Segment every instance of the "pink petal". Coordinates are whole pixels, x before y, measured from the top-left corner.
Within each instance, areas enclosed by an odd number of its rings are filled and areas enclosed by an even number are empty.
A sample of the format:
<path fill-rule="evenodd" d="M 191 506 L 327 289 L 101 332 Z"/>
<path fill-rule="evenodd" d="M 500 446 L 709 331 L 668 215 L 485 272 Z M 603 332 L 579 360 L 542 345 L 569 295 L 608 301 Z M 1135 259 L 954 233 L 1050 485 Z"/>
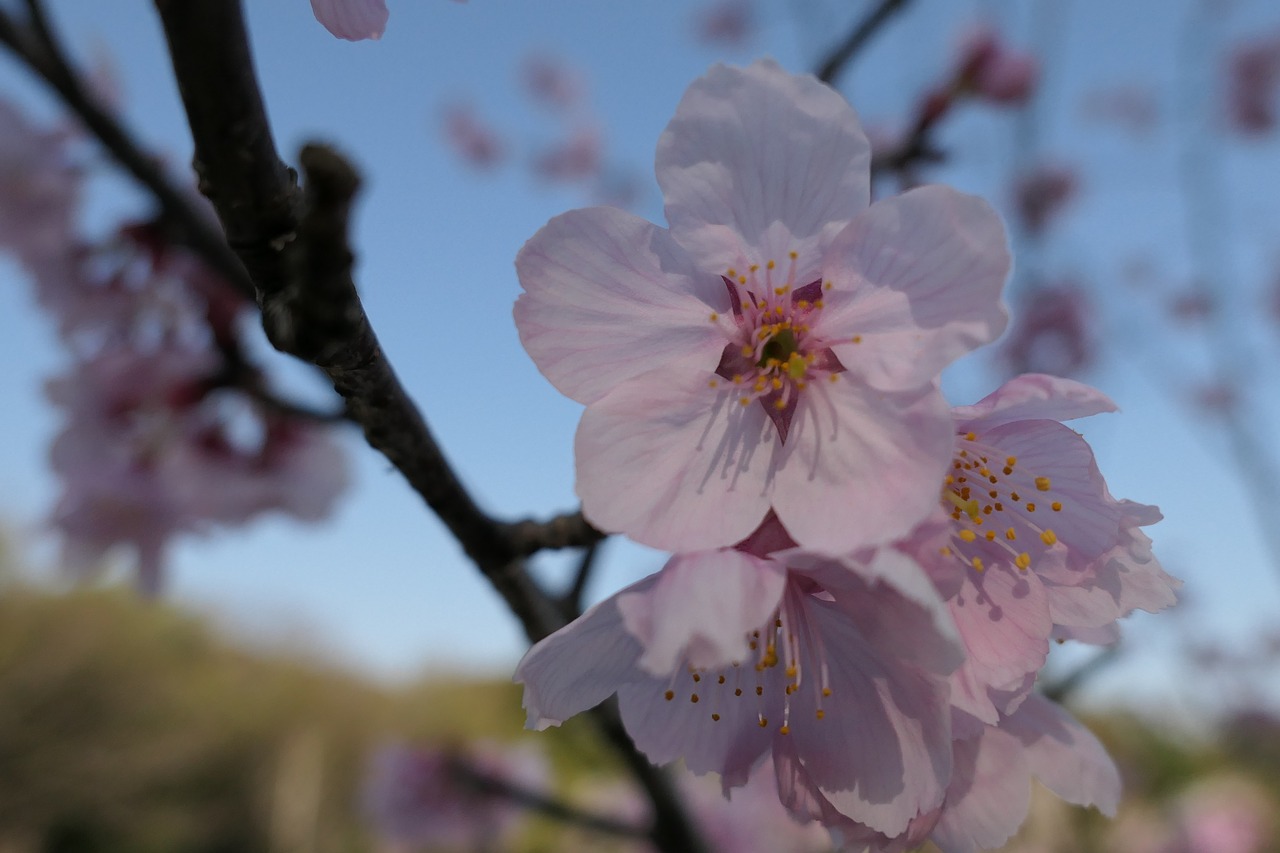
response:
<path fill-rule="evenodd" d="M 806 723 L 793 725 L 790 735 L 804 768 L 823 795 L 842 815 L 891 836 L 902 833 L 914 817 L 941 804 L 950 771 L 950 740 L 945 681 L 928 675 L 894 658 L 892 650 L 875 647 L 848 616 L 834 604 L 810 597 L 805 606 L 809 637 L 801 639 L 802 648 L 811 655 L 818 649 L 829 650 L 824 658 L 801 663 L 800 671 L 821 672 L 825 663 L 831 695 L 823 700 L 824 717 L 815 724 L 816 694 L 803 686 L 792 696 L 791 717 Z M 863 590 L 868 603 L 893 600 L 895 592 L 879 585 Z"/>
<path fill-rule="evenodd" d="M 744 539 L 759 525 L 768 510 L 767 477 L 773 464 L 776 430 L 761 405 L 741 407 L 724 388 L 710 388 L 714 374 L 658 370 L 627 382 L 586 409 L 579 426 L 575 446 L 578 473 L 577 490 L 586 516 L 602 530 L 623 531 L 638 542 L 668 551 L 695 551 L 730 545 Z"/>
<path fill-rule="evenodd" d="M 837 238 L 823 260 L 823 277 L 834 285 L 824 296 L 826 306 L 815 329 L 834 343 L 831 350 L 853 375 L 877 388 L 889 390 L 934 382 L 942 368 L 959 356 L 1000 336 L 1008 320 L 1000 295 L 1012 263 L 1003 226 L 996 212 L 984 200 L 941 186 L 926 186 L 878 202 L 858 215 Z"/>
<path fill-rule="evenodd" d="M 1019 739 L 1024 748 L 1031 772 L 1044 784 L 1061 798 L 1077 805 L 1093 805 L 1108 816 L 1114 816 L 1121 793 L 1121 781 L 1116 767 L 1097 738 L 1062 708 L 1042 696 L 1032 695 L 1019 707 L 1018 711 L 1003 722 L 1000 727 Z"/>
<path fill-rule="evenodd" d="M 841 95 L 811 77 L 790 75 L 769 59 L 744 68 L 717 66 L 690 86 L 658 144 L 656 171 L 674 236 L 696 256 L 701 267 L 715 273 L 773 259 L 783 262 L 792 250 L 801 254 L 798 281 L 809 281 L 823 247 L 869 200 L 871 150 L 854 112 Z"/>
<path fill-rule="evenodd" d="M 945 853 L 974 853 L 999 847 L 1015 833 L 1027 814 L 1030 804 L 1030 778 L 1027 759 L 1018 740 L 1005 732 L 989 727 L 979 737 L 955 743 L 955 768 L 951 785 L 947 793 L 947 804 L 930 837 Z"/>
<path fill-rule="evenodd" d="M 983 572 L 965 571 L 963 589 L 948 603 L 967 653 L 966 661 L 952 677 L 952 704 L 986 723 L 994 724 L 1028 683 L 1028 676 L 1037 672 L 1047 657 L 1052 626 L 1046 592 L 1035 574 L 997 565 L 989 567 Z"/>
<path fill-rule="evenodd" d="M 729 295 L 719 277 L 693 272 L 684 253 L 665 230 L 613 207 L 574 210 L 555 218 L 529 240 L 517 256 L 516 268 L 525 291 L 513 311 L 522 342 L 541 371 L 561 392 L 582 403 L 591 403 L 624 381 L 673 361 L 687 360 L 704 361 L 707 371 L 715 370 L 728 338 L 711 319 L 712 313 L 729 316 Z"/>
<path fill-rule="evenodd" d="M 953 434 L 945 402 L 932 384 L 920 392 L 875 393 L 841 374 L 836 382 L 815 384 L 802 396 L 792 420 L 775 479 L 773 506 L 780 520 L 797 541 L 811 549 L 833 553 L 847 552 L 903 537 L 937 507 L 939 485 L 951 456 Z"/>
<path fill-rule="evenodd" d="M 692 667 L 719 670 L 748 657 L 747 635 L 765 623 L 781 599 L 787 573 L 779 564 L 733 550 L 675 555 L 657 576 L 657 580 L 648 590 L 619 594 L 616 604 L 627 630 L 639 640 L 644 649 L 638 666 L 659 678 L 671 674 L 682 660 Z"/>
<path fill-rule="evenodd" d="M 1116 406 L 1108 397 L 1097 390 L 1073 380 L 1040 374 L 1025 374 L 1007 381 L 998 389 L 972 406 L 954 407 L 953 412 L 959 433 L 970 429 L 980 431 L 1016 421 L 1035 420 L 1063 421 L 1117 410 Z"/>
<path fill-rule="evenodd" d="M 343 39 L 354 41 L 368 39 L 381 39 L 389 16 L 384 0 L 310 0 L 314 15 L 333 35 Z"/>
<path fill-rule="evenodd" d="M 720 773 L 725 790 L 745 784 L 751 771 L 768 751 L 774 733 L 757 725 L 758 702 L 752 697 L 719 698 L 708 683 L 706 689 L 689 681 L 687 675 L 673 688 L 672 679 L 647 679 L 622 686 L 617 693 L 624 724 L 635 744 L 653 763 L 663 765 L 681 758 L 691 772 L 698 774 L 713 772 Z M 667 690 L 674 690 L 672 699 L 665 698 Z"/>
<path fill-rule="evenodd" d="M 617 605 L 619 596 L 631 593 L 644 593 L 656 582 L 658 575 L 651 575 L 591 608 L 576 620 L 533 646 L 517 666 L 513 681 L 525 685 L 523 705 L 528 713 L 526 725 L 538 731 L 563 723 L 567 719 L 600 703 L 626 683 L 642 676 L 635 667 L 642 650 L 638 641 L 625 630 Z"/>

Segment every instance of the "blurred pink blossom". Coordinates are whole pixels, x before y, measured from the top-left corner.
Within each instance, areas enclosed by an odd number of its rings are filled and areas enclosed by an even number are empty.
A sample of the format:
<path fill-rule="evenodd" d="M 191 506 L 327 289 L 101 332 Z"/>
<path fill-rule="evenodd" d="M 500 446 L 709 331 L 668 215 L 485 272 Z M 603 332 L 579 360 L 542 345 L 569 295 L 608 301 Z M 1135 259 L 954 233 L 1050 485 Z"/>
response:
<path fill-rule="evenodd" d="M 998 357 L 1010 374 L 1037 373 L 1072 376 L 1084 371 L 1095 357 L 1090 305 L 1084 290 L 1075 282 L 1063 281 L 1054 285 L 1037 287 L 1024 293 L 1018 302 L 1009 333 L 999 346 Z"/>
<path fill-rule="evenodd" d="M 1219 777 L 1202 781 L 1181 795 L 1177 807 L 1178 828 L 1177 841 L 1169 853 L 1263 853 L 1270 848 L 1270 837 L 1275 828 L 1276 806 L 1268 792 L 1255 783 L 1242 778 Z"/>
<path fill-rule="evenodd" d="M 1247 136 L 1259 136 L 1272 130 L 1276 123 L 1276 107 L 1277 93 L 1280 88 L 1280 35 L 1273 34 L 1261 38 L 1253 39 L 1237 45 L 1228 57 L 1226 88 L 1227 121 L 1236 131 Z"/>
<path fill-rule="evenodd" d="M 1184 323 L 1193 324 L 1203 322 L 1213 313 L 1215 306 L 1213 298 L 1201 289 L 1185 291 L 1175 296 L 1170 300 L 1169 307 L 1170 314 L 1174 319 Z"/>
<path fill-rule="evenodd" d="M 1204 384 L 1193 390 L 1191 402 L 1195 408 L 1205 414 L 1212 415 L 1223 415 L 1231 413 L 1240 402 L 1240 391 L 1233 384 L 1223 381 L 1218 381 Z"/>
<path fill-rule="evenodd" d="M 753 37 L 757 29 L 756 12 L 752 0 L 718 0 L 698 11 L 695 21 L 695 35 L 699 42 L 710 45 L 720 45 L 728 47 L 740 47 Z"/>
<path fill-rule="evenodd" d="M 20 262 L 29 268 L 60 264 L 76 242 L 73 232 L 82 183 L 82 172 L 75 164 L 69 148 L 71 136 L 65 129 L 42 129 L 35 126 L 9 102 L 0 100 L 0 249 L 12 252 Z"/>
<path fill-rule="evenodd" d="M 533 169 L 536 174 L 548 180 L 571 182 L 584 180 L 597 176 L 601 171 L 603 152 L 603 139 L 600 130 L 595 127 L 581 127 L 573 132 L 562 142 L 538 155 L 533 162 Z"/>
<path fill-rule="evenodd" d="M 491 742 L 476 742 L 463 747 L 434 748 L 397 743 L 385 744 L 373 754 L 362 791 L 363 810 L 376 832 L 396 850 L 411 851 L 422 849 L 507 849 L 497 845 L 517 827 L 528 812 L 512 799 L 484 788 L 488 780 L 541 794 L 549 785 L 549 769 L 543 755 L 529 745 L 506 746 Z"/>
<path fill-rule="evenodd" d="M 500 138 L 490 125 L 482 121 L 470 106 L 455 103 L 444 110 L 444 132 L 445 140 L 458 156 L 468 165 L 481 169 L 494 168 L 505 156 L 504 146 Z"/>
<path fill-rule="evenodd" d="M 521 76 L 526 90 L 535 102 L 558 111 L 566 111 L 581 104 L 585 97 L 585 85 L 581 74 L 571 70 L 559 59 L 547 54 L 531 54 L 524 59 L 521 68 Z"/>
<path fill-rule="evenodd" d="M 1027 171 L 1018 177 L 1013 188 L 1014 208 L 1025 230 L 1033 236 L 1040 235 L 1075 195 L 1078 188 L 1077 171 L 1067 166 L 1046 164 Z"/>
<path fill-rule="evenodd" d="M 316 18 L 330 33 L 339 38 L 352 41 L 368 39 L 380 39 L 384 33 L 389 14 L 384 0 L 311 0 L 312 9 Z"/>
<path fill-rule="evenodd" d="M 994 29 L 982 28 L 970 34 L 962 43 L 955 80 L 958 86 L 982 99 L 1004 106 L 1019 106 L 1025 104 L 1034 93 L 1039 81 L 1040 70 L 1038 61 L 1029 54 L 1010 47 Z"/>

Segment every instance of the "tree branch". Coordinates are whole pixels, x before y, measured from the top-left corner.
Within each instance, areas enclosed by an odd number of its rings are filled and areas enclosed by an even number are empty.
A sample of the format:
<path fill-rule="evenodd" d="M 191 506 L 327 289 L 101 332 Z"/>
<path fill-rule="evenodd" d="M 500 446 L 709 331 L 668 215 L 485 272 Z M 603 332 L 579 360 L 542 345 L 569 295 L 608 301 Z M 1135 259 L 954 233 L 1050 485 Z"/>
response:
<path fill-rule="evenodd" d="M 244 268 L 216 227 L 197 206 L 189 193 L 174 185 L 155 159 L 138 144 L 89 89 L 74 70 L 49 27 L 39 0 L 27 0 L 31 16 L 30 26 L 25 28 L 0 6 L 0 40 L 33 72 L 47 83 L 99 141 L 117 163 L 150 191 L 159 205 L 163 219 L 172 230 L 174 240 L 188 247 L 243 294 L 252 297 L 253 288 Z"/>
<path fill-rule="evenodd" d="M 299 191 L 295 172 L 279 159 L 260 94 L 239 1 L 222 0 L 155 0 L 194 140 L 193 164 L 201 189 L 213 203 L 233 251 L 240 257 L 257 291 L 265 328 L 273 345 L 323 369 L 344 401 L 350 417 L 361 426 L 369 444 L 387 457 L 447 527 L 521 621 L 530 640 L 537 641 L 565 622 L 552 599 L 531 580 L 523 560 L 529 542 L 553 540 L 554 524 L 541 532 L 527 522 L 510 526 L 497 521 L 480 509 L 457 477 L 385 357 L 360 302 L 351 274 L 353 255 L 348 243 L 348 214 L 360 181 L 354 169 L 332 150 L 312 144 L 301 153 L 307 191 Z M 622 753 L 654 803 L 655 821 L 650 837 L 661 849 L 694 853 L 706 849 L 665 776 L 637 753 L 613 715 L 601 710 L 609 739 Z"/>
<path fill-rule="evenodd" d="M 878 4 L 852 29 L 844 41 L 830 52 L 820 63 L 816 72 L 817 78 L 832 86 L 836 85 L 837 80 L 848 64 L 879 29 L 886 22 L 906 4 L 907 0 L 881 0 Z"/>

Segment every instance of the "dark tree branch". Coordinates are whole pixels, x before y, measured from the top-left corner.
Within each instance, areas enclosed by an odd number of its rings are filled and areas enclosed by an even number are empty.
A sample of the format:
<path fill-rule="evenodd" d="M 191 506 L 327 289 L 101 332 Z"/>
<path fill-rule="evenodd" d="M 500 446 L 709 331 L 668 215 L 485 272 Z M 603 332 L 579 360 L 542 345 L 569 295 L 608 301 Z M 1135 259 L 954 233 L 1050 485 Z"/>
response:
<path fill-rule="evenodd" d="M 554 540 L 555 524 L 542 534 L 528 523 L 507 525 L 481 511 L 460 482 L 385 357 L 360 302 L 351 274 L 353 255 L 348 242 L 348 214 L 360 181 L 354 169 L 335 152 L 320 146 L 307 146 L 301 156 L 307 191 L 299 190 L 296 173 L 279 159 L 260 94 L 239 1 L 226 0 L 155 0 L 194 140 L 193 164 L 201 189 L 213 203 L 232 249 L 244 264 L 255 287 L 267 334 L 273 345 L 323 369 L 371 446 L 385 455 L 438 516 L 521 621 L 530 640 L 537 641 L 565 623 L 553 600 L 531 580 L 523 560 L 530 543 Z M 665 776 L 636 752 L 614 714 L 601 710 L 596 716 L 654 802 L 655 823 L 649 837 L 663 850 L 697 852 L 706 849 Z M 591 541 L 585 525 L 570 518 L 564 525 Z"/>
<path fill-rule="evenodd" d="M 834 86 L 847 65 L 886 22 L 906 4 L 907 0 L 880 0 L 850 32 L 844 41 L 830 52 L 819 64 L 816 76 L 822 81 Z"/>
<path fill-rule="evenodd" d="M 590 547 L 604 539 L 606 535 L 588 523 L 579 511 L 557 516 L 543 522 L 528 520 L 507 524 L 506 533 L 510 538 L 517 553 L 527 556 L 542 550 L 555 550 L 578 547 Z"/>
<path fill-rule="evenodd" d="M 569 587 L 561 597 L 561 607 L 564 612 L 572 614 L 581 613 L 583 609 L 583 602 L 585 590 L 588 583 L 603 544 L 603 540 L 585 547 L 573 579 Z"/>
<path fill-rule="evenodd" d="M 1082 686 L 1092 677 L 1118 659 L 1120 655 L 1120 647 L 1116 645 L 1104 649 L 1065 675 L 1043 686 L 1042 692 L 1044 696 L 1060 704 L 1064 703 Z"/>
<path fill-rule="evenodd" d="M 173 184 L 158 163 L 132 137 L 90 90 L 73 68 L 50 29 L 39 0 L 28 0 L 30 27 L 24 27 L 0 7 L 0 41 L 32 71 L 49 85 L 119 164 L 152 193 L 160 207 L 162 216 L 175 241 L 188 247 L 243 294 L 252 297 L 253 288 L 244 268 L 216 227 L 195 204 L 191 195 Z"/>

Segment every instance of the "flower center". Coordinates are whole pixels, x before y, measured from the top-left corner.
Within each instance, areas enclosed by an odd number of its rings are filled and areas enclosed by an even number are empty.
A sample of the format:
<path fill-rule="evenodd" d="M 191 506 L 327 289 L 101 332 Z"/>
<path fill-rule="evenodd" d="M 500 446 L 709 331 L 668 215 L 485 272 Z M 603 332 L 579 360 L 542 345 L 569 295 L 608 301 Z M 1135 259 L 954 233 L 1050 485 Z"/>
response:
<path fill-rule="evenodd" d="M 795 279 L 798 254 L 793 251 L 788 272 L 783 276 L 772 259 L 762 267 L 752 264 L 744 274 L 730 267 L 722 277 L 732 300 L 733 320 L 712 313 L 711 318 L 729 338 L 715 373 L 730 383 L 740 405 L 746 407 L 759 400 L 775 424 L 781 441 L 785 441 L 800 394 L 819 380 L 838 381 L 838 374 L 845 370 L 816 326 L 820 326 L 824 290 L 830 290 L 833 283 L 817 281 L 797 287 Z M 720 380 L 712 380 L 712 387 L 720 387 Z"/>
<path fill-rule="evenodd" d="M 953 521 L 950 544 L 941 548 L 942 555 L 953 557 L 965 566 L 980 573 L 993 564 L 1009 564 L 1024 572 L 1059 540 L 1051 526 L 1053 514 L 1063 511 L 1062 501 L 1040 499 L 1040 494 L 1052 492 L 1050 477 L 1038 476 L 1019 468 L 1016 456 L 1005 456 L 996 448 L 979 442 L 975 433 L 969 432 L 959 437 L 951 469 L 944 481 L 941 498 Z"/>

